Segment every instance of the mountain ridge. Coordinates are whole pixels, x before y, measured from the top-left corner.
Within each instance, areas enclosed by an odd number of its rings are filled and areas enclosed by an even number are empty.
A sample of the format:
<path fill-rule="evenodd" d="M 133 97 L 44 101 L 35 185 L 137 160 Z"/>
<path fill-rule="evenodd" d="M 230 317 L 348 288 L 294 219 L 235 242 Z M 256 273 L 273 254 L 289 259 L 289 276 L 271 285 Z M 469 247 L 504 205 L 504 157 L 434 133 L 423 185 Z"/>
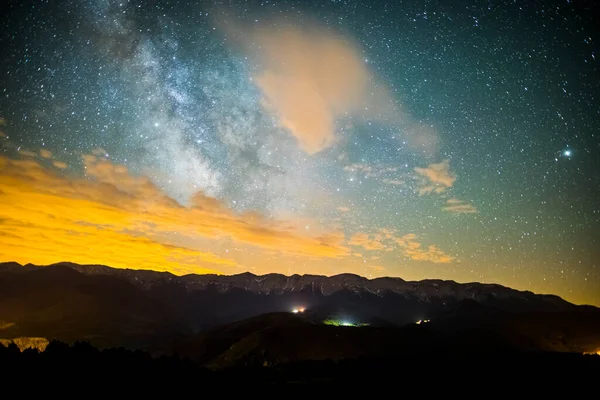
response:
<path fill-rule="evenodd" d="M 0 263 L 0 336 L 7 339 L 21 337 L 42 337 L 70 342 L 85 340 L 102 347 L 119 346 L 149 349 L 158 353 L 170 353 L 169 344 L 183 336 L 195 335 L 217 327 L 270 313 L 280 313 L 305 317 L 316 322 L 333 321 L 339 325 L 383 327 L 413 325 L 418 321 L 431 321 L 431 325 L 450 333 L 466 329 L 491 330 L 529 348 L 595 352 L 600 341 L 600 309 L 590 306 L 577 306 L 553 295 L 541 295 L 519 291 L 496 284 L 460 283 L 440 280 L 406 281 L 400 278 L 382 278 L 368 279 L 351 273 L 331 276 L 270 274 L 259 276 L 249 273 L 234 275 L 191 275 L 177 276 L 171 273 L 145 270 L 117 269 L 101 265 L 82 265 L 71 263 L 59 263 L 48 266 L 22 265 L 14 263 Z"/>
<path fill-rule="evenodd" d="M 368 292 L 377 296 L 387 293 L 394 293 L 425 301 L 434 298 L 452 297 L 457 300 L 470 299 L 480 301 L 482 297 L 510 298 L 525 301 L 534 299 L 543 301 L 564 309 L 578 306 L 552 294 L 537 294 L 527 290 L 523 291 L 493 283 L 470 282 L 460 283 L 453 280 L 429 279 L 417 281 L 408 281 L 398 277 L 381 277 L 370 279 L 356 274 L 344 273 L 330 276 L 309 274 L 301 275 L 297 274 L 287 275 L 276 273 L 258 275 L 248 272 L 233 275 L 199 274 L 177 275 L 164 271 L 116 268 L 104 265 L 62 262 L 46 265 L 37 265 L 29 263 L 24 265 L 14 262 L 0 263 L 0 271 L 8 271 L 17 272 L 19 265 L 26 272 L 44 268 L 64 266 L 86 275 L 109 275 L 123 278 L 138 286 L 148 289 L 166 283 L 173 283 L 185 286 L 188 291 L 201 290 L 211 288 L 223 292 L 234 289 L 240 289 L 259 294 L 280 294 L 286 291 L 301 291 L 309 287 L 313 291 L 327 296 L 344 289 Z"/>

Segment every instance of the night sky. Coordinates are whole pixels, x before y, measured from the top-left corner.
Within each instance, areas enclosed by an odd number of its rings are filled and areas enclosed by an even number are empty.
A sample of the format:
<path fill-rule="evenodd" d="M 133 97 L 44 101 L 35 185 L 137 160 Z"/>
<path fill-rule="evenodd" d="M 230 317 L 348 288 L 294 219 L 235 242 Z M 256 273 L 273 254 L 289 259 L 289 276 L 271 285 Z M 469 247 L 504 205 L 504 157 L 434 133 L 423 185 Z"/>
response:
<path fill-rule="evenodd" d="M 23 1 L 5 3 L 0 30 L 0 261 L 43 264 L 64 261 L 186 273 L 307 273 L 331 275 L 348 272 L 368 277 L 397 276 L 410 280 L 433 278 L 497 283 L 523 290 L 557 294 L 572 302 L 600 305 L 600 37 L 593 15 L 600 10 L 592 1 L 296 1 L 201 2 L 197 1 Z"/>

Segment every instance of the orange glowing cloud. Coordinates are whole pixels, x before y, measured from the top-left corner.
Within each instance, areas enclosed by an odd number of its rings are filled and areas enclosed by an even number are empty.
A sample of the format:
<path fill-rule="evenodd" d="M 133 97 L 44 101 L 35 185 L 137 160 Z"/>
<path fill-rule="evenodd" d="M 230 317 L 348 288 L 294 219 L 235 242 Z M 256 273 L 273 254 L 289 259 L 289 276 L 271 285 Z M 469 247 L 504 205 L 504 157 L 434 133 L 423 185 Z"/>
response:
<path fill-rule="evenodd" d="M 435 263 L 450 263 L 456 259 L 450 256 L 434 245 L 423 246 L 416 234 L 412 233 L 397 237 L 394 231 L 389 229 L 380 229 L 379 232 L 373 235 L 368 235 L 364 233 L 357 233 L 352 236 L 348 243 L 349 245 L 361 247 L 365 250 L 370 251 L 376 250 L 393 251 L 392 243 L 395 243 L 400 250 L 403 256 L 415 261 L 427 261 Z"/>
<path fill-rule="evenodd" d="M 37 153 L 27 150 L 20 150 L 18 154 L 24 157 L 35 158 L 37 157 Z"/>
<path fill-rule="evenodd" d="M 52 163 L 53 166 L 59 169 L 66 169 L 68 166 L 65 162 L 54 160 Z"/>
<path fill-rule="evenodd" d="M 291 227 L 293 223 L 269 220 L 255 213 L 236 214 L 217 200 L 199 193 L 191 200 L 189 208 L 182 206 L 164 194 L 145 177 L 133 176 L 125 167 L 113 164 L 105 158 L 88 155 L 83 158 L 87 178 L 68 178 L 31 159 L 13 160 L 0 156 L 0 201 L 3 205 L 0 211 L 0 259 L 46 264 L 63 260 L 84 263 L 98 263 L 121 267 L 167 270 L 178 273 L 194 273 L 212 272 L 221 267 L 230 269 L 237 264 L 225 255 L 218 255 L 203 248 L 185 246 L 180 243 L 202 243 L 223 241 L 237 243 L 267 252 L 313 258 L 339 258 L 350 254 L 343 233 L 333 230 L 312 235 Z"/>
<path fill-rule="evenodd" d="M 362 233 L 355 233 L 351 238 L 348 243 L 349 245 L 362 247 L 366 250 L 383 250 L 386 246 L 382 242 L 376 239 L 370 238 L 368 234 Z"/>
<path fill-rule="evenodd" d="M 52 152 L 48 150 L 44 149 L 41 149 L 39 152 L 40 156 L 45 159 L 51 159 L 52 157 Z"/>
<path fill-rule="evenodd" d="M 456 175 L 450 172 L 449 164 L 449 160 L 445 160 L 439 163 L 430 164 L 425 168 L 420 168 L 418 167 L 414 169 L 417 175 L 423 178 L 419 183 L 418 191 L 420 195 L 428 194 L 433 192 L 438 193 L 443 193 L 449 188 L 451 188 L 456 180 Z"/>
<path fill-rule="evenodd" d="M 13 260 L 22 263 L 49 264 L 62 261 L 69 261 L 85 264 L 104 264 L 120 268 L 152 269 L 180 274 L 193 273 L 233 273 L 247 271 L 262 273 L 270 272 L 335 274 L 345 272 L 361 273 L 365 271 L 364 259 L 377 260 L 385 253 L 397 251 L 414 261 L 447 262 L 454 260 L 435 246 L 423 247 L 415 234 L 399 237 L 393 229 L 380 229 L 371 234 L 358 232 L 347 236 L 342 228 L 330 222 L 321 227 L 318 222 L 291 216 L 286 220 L 273 220 L 254 212 L 238 213 L 229 208 L 226 203 L 197 192 L 185 206 L 170 198 L 146 177 L 134 175 L 124 166 L 113 164 L 102 150 L 82 157 L 84 176 L 79 177 L 62 172 L 67 166 L 50 155 L 15 159 L 0 157 L 0 261 Z M 370 269 L 372 273 L 383 274 L 384 270 Z"/>
<path fill-rule="evenodd" d="M 446 201 L 446 206 L 442 208 L 442 210 L 457 214 L 472 214 L 477 213 L 476 207 L 466 201 L 461 200 L 454 198 L 452 198 Z"/>
<path fill-rule="evenodd" d="M 404 256 L 417 261 L 429 261 L 435 263 L 450 263 L 456 259 L 447 254 L 434 245 L 430 245 L 424 248 L 418 240 L 418 236 L 414 234 L 408 234 L 394 240 L 402 250 Z"/>
<path fill-rule="evenodd" d="M 301 27 L 292 25 L 284 21 L 280 21 L 275 24 L 260 28 L 246 27 L 239 28 L 239 24 L 229 24 L 228 29 L 238 35 L 244 51 L 256 61 L 259 71 L 252 79 L 263 94 L 262 104 L 265 108 L 276 116 L 280 126 L 286 129 L 297 141 L 300 147 L 311 155 L 333 145 L 337 140 L 337 126 L 341 119 L 351 115 L 368 115 L 375 118 L 384 118 L 393 115 L 393 101 L 384 85 L 378 82 L 369 69 L 363 53 L 356 44 L 347 38 L 316 24 L 310 23 Z"/>

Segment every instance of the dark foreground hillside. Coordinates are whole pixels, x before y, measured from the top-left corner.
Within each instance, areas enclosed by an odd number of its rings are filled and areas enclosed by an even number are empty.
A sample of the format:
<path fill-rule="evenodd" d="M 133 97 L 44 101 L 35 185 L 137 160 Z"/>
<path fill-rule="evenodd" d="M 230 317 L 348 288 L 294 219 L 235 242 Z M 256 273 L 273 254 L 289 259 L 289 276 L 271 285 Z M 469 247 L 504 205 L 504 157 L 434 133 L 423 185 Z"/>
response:
<path fill-rule="evenodd" d="M 338 341 L 327 327 L 302 327 L 302 334 L 292 326 L 302 321 L 289 321 L 294 308 L 305 309 L 304 315 L 317 324 L 329 319 L 365 324 L 375 327 L 398 327 L 429 319 L 436 330 L 448 334 L 469 329 L 490 332 L 522 350 L 555 351 L 582 353 L 600 350 L 600 308 L 573 305 L 555 296 L 538 295 L 491 284 L 472 283 L 462 284 L 451 281 L 430 280 L 411 282 L 396 278 L 367 279 L 356 275 L 344 274 L 331 277 L 308 275 L 287 276 L 274 274 L 258 276 L 247 273 L 232 276 L 198 275 L 177 276 L 164 272 L 116 269 L 105 266 L 62 263 L 44 267 L 0 262 L 0 339 L 43 338 L 71 343 L 80 340 L 87 341 L 100 348 L 119 347 L 148 350 L 155 354 L 170 354 L 174 342 L 179 342 L 199 357 L 217 358 L 212 344 L 223 342 L 214 330 L 234 339 L 239 336 L 240 345 L 216 363 L 228 365 L 232 355 L 235 360 L 247 359 L 266 343 L 273 343 L 272 336 L 290 338 L 317 335 L 318 340 L 297 342 L 302 354 L 321 348 L 316 354 L 323 356 L 382 354 L 398 346 L 391 329 L 382 330 L 380 341 L 351 332 Z M 250 335 L 256 322 L 269 324 L 268 331 Z M 276 321 L 262 321 L 260 315 L 280 313 Z M 283 359 L 296 360 L 291 349 Z M 242 322 L 258 316 L 258 321 Z M 354 339 L 365 345 L 355 346 Z M 294 345 L 291 339 L 284 346 Z"/>
<path fill-rule="evenodd" d="M 372 393 L 392 387 L 404 393 L 447 391 L 454 393 L 458 391 L 480 389 L 498 391 L 531 389 L 537 393 L 567 388 L 571 392 L 591 387 L 600 374 L 600 356 L 565 353 L 500 353 L 453 355 L 446 353 L 426 352 L 391 358 L 379 358 L 365 357 L 351 360 L 298 362 L 271 367 L 236 367 L 216 371 L 207 369 L 188 359 L 171 356 L 152 358 L 148 353 L 117 348 L 99 350 L 86 343 L 78 342 L 71 346 L 56 341 L 50 343 L 44 352 L 33 350 L 19 351 L 16 346 L 0 346 L 0 366 L 4 389 L 17 388 L 24 393 L 42 392 L 46 394 L 89 393 L 96 395 L 103 392 L 122 393 L 157 393 L 162 390 L 171 393 L 195 393 L 201 397 L 209 390 L 225 394 L 262 388 L 288 387 L 330 389 L 342 392 L 367 389 Z"/>

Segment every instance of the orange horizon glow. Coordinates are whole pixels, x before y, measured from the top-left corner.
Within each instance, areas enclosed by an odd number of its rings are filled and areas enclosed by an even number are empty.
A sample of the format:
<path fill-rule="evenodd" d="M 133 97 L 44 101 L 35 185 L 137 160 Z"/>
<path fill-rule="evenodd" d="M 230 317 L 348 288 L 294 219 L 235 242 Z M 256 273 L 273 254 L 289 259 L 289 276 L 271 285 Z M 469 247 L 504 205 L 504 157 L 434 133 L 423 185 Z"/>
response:
<path fill-rule="evenodd" d="M 399 275 L 406 280 L 437 278 L 466 282 L 475 281 L 460 268 L 462 260 L 434 244 L 425 243 L 421 235 L 409 232 L 401 233 L 389 227 L 367 232 L 350 230 L 339 223 L 325 227 L 313 220 L 308 231 L 306 219 L 273 220 L 253 212 L 237 213 L 220 200 L 197 193 L 185 207 L 168 196 L 146 177 L 133 175 L 123 166 L 114 164 L 107 158 L 91 154 L 82 156 L 85 177 L 74 174 L 66 164 L 54 158 L 49 151 L 16 159 L 0 156 L 0 261 L 15 261 L 22 264 L 46 265 L 66 261 L 82 264 L 100 264 L 118 268 L 143 269 L 169 272 L 179 275 L 194 273 L 235 274 L 247 271 L 260 275 L 269 273 L 334 275 L 342 273 L 352 273 L 370 278 Z M 351 211 L 344 208 L 338 213 L 346 215 Z"/>

